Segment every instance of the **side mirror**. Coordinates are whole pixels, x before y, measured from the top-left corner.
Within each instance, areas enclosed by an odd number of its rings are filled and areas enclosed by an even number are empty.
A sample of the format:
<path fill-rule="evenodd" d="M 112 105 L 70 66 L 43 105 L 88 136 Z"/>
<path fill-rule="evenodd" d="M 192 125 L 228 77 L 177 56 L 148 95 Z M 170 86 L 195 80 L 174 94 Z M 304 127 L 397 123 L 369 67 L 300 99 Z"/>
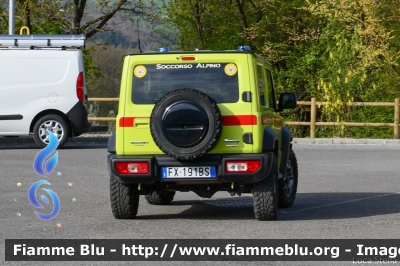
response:
<path fill-rule="evenodd" d="M 278 108 L 279 110 L 277 111 L 281 111 L 287 109 L 293 109 L 296 107 L 297 103 L 296 95 L 293 93 L 285 93 L 287 92 L 280 94 Z"/>

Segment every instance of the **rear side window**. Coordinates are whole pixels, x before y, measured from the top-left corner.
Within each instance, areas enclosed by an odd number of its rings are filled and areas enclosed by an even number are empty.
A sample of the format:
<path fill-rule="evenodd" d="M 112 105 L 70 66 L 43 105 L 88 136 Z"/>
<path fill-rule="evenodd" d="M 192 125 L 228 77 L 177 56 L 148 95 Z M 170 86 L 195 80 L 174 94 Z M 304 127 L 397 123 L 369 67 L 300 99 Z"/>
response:
<path fill-rule="evenodd" d="M 204 92 L 214 99 L 218 103 L 233 103 L 239 100 L 238 76 L 237 71 L 237 66 L 232 63 L 198 63 L 194 64 L 152 64 L 136 65 L 133 70 L 134 73 L 132 87 L 133 91 L 132 96 L 133 103 L 138 104 L 153 104 L 159 100 L 165 94 L 173 90 L 181 88 L 190 88 L 200 90 Z"/>
<path fill-rule="evenodd" d="M 273 82 L 271 71 L 269 69 L 265 69 L 266 73 L 267 82 L 268 86 L 267 90 L 268 96 L 268 107 L 276 109 L 276 102 L 274 93 Z"/>

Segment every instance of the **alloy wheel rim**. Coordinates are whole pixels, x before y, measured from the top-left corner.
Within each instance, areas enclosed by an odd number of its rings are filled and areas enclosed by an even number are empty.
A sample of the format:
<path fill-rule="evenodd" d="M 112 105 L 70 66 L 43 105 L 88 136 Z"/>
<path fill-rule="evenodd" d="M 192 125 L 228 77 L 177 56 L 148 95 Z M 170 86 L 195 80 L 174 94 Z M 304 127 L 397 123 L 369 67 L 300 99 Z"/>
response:
<path fill-rule="evenodd" d="M 44 143 L 47 144 L 49 143 L 49 136 L 47 130 L 48 130 L 54 134 L 59 140 L 63 138 L 64 134 L 64 129 L 63 127 L 58 121 L 54 120 L 46 120 L 48 121 L 44 121 L 39 127 L 38 132 L 40 140 Z"/>
<path fill-rule="evenodd" d="M 293 167 L 290 160 L 289 160 L 287 164 L 286 177 L 284 183 L 284 187 L 283 185 L 284 192 L 287 197 L 290 197 L 292 194 L 294 186 L 294 180 Z"/>

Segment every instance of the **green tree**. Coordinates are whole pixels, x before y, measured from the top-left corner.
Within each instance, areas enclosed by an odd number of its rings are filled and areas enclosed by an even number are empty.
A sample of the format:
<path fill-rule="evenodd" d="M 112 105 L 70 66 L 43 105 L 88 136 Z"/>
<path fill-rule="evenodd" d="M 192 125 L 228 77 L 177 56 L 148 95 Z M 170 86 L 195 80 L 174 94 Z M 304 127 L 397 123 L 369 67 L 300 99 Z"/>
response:
<path fill-rule="evenodd" d="M 355 1 L 345 0 L 338 0 L 334 1 L 318 1 L 309 4 L 308 9 L 312 14 L 321 20 L 321 32 L 318 37 L 318 45 L 324 48 L 321 55 L 321 67 L 318 71 L 319 80 L 317 89 L 309 92 L 328 103 L 321 111 L 325 120 L 338 122 L 356 118 L 365 117 L 365 109 L 360 111 L 353 110 L 348 106 L 354 101 L 392 101 L 400 91 L 399 86 L 400 78 L 398 68 L 399 57 L 398 50 L 392 45 L 391 41 L 395 36 L 395 32 L 387 27 L 391 24 L 385 11 L 390 5 L 386 2 L 379 2 L 372 0 L 359 0 Z M 335 133 L 342 136 L 350 135 L 352 130 L 345 131 L 345 126 Z M 381 115 L 375 116 L 382 119 Z M 366 117 L 373 119 L 370 115 Z"/>
<path fill-rule="evenodd" d="M 285 1 L 267 0 L 209 1 L 205 0 L 174 0 L 166 4 L 164 10 L 165 21 L 175 27 L 179 32 L 179 46 L 183 49 L 232 49 L 243 40 L 246 44 L 250 44 L 255 52 L 262 54 L 275 66 L 277 80 L 276 84 L 279 91 L 288 90 L 296 92 L 301 100 L 307 100 L 311 97 L 317 97 L 319 101 L 327 101 L 328 105 L 318 108 L 318 120 L 339 122 L 353 120 L 361 121 L 388 120 L 393 119 L 392 110 L 377 110 L 367 111 L 363 108 L 348 107 L 350 102 L 357 101 L 391 101 L 400 95 L 399 59 L 400 43 L 400 1 L 348 0 L 321 1 L 315 0 L 304 1 L 294 0 Z M 359 136 L 361 131 L 371 135 L 377 133 L 367 129 L 346 129 L 342 126 L 335 130 L 323 129 L 331 136 Z M 298 108 L 296 112 L 288 114 L 297 120 L 309 120 L 309 108 Z M 298 135 L 303 136 L 306 131 L 297 131 Z"/>
<path fill-rule="evenodd" d="M 232 48 L 241 43 L 239 34 L 240 30 L 240 25 L 238 21 L 238 15 L 234 8 L 234 5 L 228 1 L 194 0 L 173 0 L 168 2 L 164 5 L 164 9 L 162 15 L 164 17 L 163 22 L 169 25 L 173 25 L 178 31 L 179 37 L 178 44 L 181 49 L 192 50 L 196 48 L 201 49 L 221 49 Z M 222 22 L 222 19 L 227 20 L 226 22 Z"/>

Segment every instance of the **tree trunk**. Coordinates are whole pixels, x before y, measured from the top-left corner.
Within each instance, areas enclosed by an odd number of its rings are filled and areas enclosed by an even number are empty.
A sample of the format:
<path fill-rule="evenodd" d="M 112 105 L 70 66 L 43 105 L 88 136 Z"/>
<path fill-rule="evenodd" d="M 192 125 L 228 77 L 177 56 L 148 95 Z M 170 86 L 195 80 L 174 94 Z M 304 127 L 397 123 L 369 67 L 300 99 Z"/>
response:
<path fill-rule="evenodd" d="M 72 23 L 72 30 L 71 34 L 81 34 L 81 22 L 86 4 L 86 0 L 74 0 L 73 4 L 74 12 L 74 17 Z"/>
<path fill-rule="evenodd" d="M 25 26 L 29 28 L 29 31 L 32 35 L 32 29 L 30 15 L 31 17 L 31 10 L 30 5 L 28 0 L 21 0 L 18 2 L 20 2 L 23 8 L 22 16 L 22 20 L 23 24 L 22 26 Z"/>

